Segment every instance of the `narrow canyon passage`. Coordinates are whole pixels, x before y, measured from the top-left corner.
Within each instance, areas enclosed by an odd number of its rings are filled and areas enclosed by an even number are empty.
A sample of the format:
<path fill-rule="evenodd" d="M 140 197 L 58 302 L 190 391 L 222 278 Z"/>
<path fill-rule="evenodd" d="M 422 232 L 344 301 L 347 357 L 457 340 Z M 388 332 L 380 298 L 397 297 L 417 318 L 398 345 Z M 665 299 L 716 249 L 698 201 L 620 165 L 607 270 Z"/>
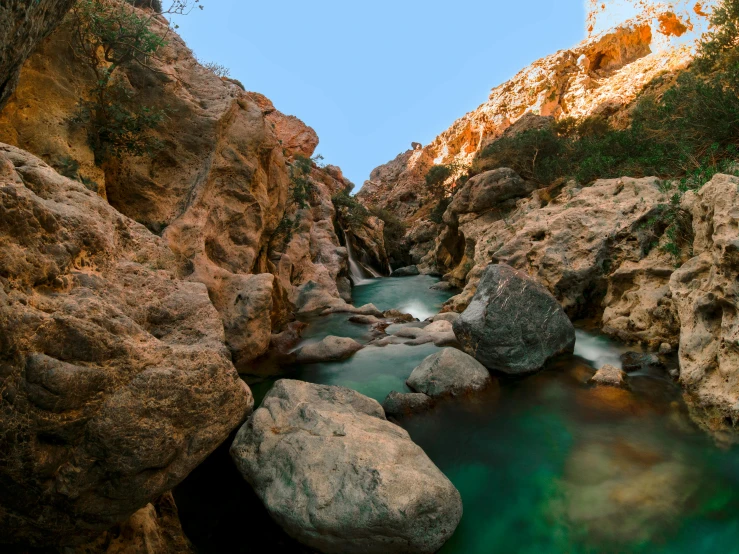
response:
<path fill-rule="evenodd" d="M 630 390 L 587 384 L 595 371 L 607 363 L 621 367 L 621 357 L 629 348 L 578 325 L 575 355 L 560 356 L 538 375 L 522 379 L 500 377 L 495 388 L 473 398 L 442 401 L 429 411 L 397 420 L 461 492 L 465 513 L 453 538 L 442 548 L 441 553 L 537 552 L 733 552 L 739 542 L 739 451 L 721 449 L 692 423 L 678 386 L 671 380 L 667 368 L 651 368 L 629 373 Z M 226 452 L 216 452 L 210 462 L 222 471 L 196 472 L 175 491 L 185 530 L 201 552 L 247 552 L 237 531 L 222 524 L 204 533 L 205 522 L 261 517 L 277 537 L 278 552 L 304 552 L 276 528 L 257 501 L 229 504 L 218 491 L 193 502 L 194 490 L 249 489 L 229 464 Z M 351 388 L 382 402 L 390 391 L 410 392 L 405 382 L 415 366 L 441 348 L 429 343 L 412 347 L 405 344 L 369 345 L 347 360 L 287 367 L 285 377 Z M 452 293 L 431 288 L 438 280 L 429 276 L 366 280 L 352 290 L 356 306 L 372 303 L 382 310 L 398 308 L 421 319 L 433 316 Z M 351 314 L 333 314 L 312 319 L 303 334 L 303 345 L 316 342 L 329 335 L 350 337 L 366 345 L 379 337 L 370 325 L 350 322 Z M 248 380 L 259 403 L 276 379 Z M 388 326 L 383 333 L 392 336 L 401 329 L 423 326 L 418 321 Z"/>

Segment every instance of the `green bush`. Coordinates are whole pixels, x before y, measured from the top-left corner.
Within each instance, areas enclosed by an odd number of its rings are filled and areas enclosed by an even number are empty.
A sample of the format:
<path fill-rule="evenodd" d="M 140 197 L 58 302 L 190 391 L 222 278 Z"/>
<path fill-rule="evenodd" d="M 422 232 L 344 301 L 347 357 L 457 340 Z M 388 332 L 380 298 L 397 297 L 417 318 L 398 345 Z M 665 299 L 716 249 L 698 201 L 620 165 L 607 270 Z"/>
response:
<path fill-rule="evenodd" d="M 371 214 L 380 219 L 384 222 L 383 238 L 387 255 L 390 260 L 399 263 L 407 259 L 407 249 L 404 240 L 407 227 L 402 220 L 387 210 L 375 207 L 370 209 Z"/>
<path fill-rule="evenodd" d="M 700 185 L 718 171 L 725 169 L 736 156 L 739 143 L 739 0 L 724 0 L 714 12 L 712 31 L 703 37 L 693 69 L 680 75 L 676 83 L 659 98 L 644 96 L 636 104 L 631 125 L 625 129 L 613 129 L 605 119 L 595 118 L 562 120 L 547 128 L 529 131 L 499 139 L 483 149 L 473 164 L 473 171 L 477 173 L 496 167 L 510 167 L 526 178 L 545 186 L 570 177 L 585 185 L 598 178 L 610 178 L 624 175 L 672 177 L 682 178 L 682 190 Z"/>
<path fill-rule="evenodd" d="M 290 166 L 290 175 L 291 185 L 290 190 L 291 200 L 297 204 L 300 209 L 307 208 L 315 192 L 315 188 L 310 177 L 314 164 L 314 159 L 299 155 L 297 155 Z"/>
<path fill-rule="evenodd" d="M 150 62 L 167 42 L 168 30 L 161 35 L 152 29 L 152 22 L 159 14 L 186 15 L 196 6 L 201 7 L 198 0 L 172 0 L 168 9 L 163 10 L 161 0 L 131 0 L 124 2 L 113 0 L 78 0 L 68 17 L 73 30 L 73 47 L 77 56 L 94 73 L 95 83 L 86 101 L 81 102 L 77 121 L 89 124 L 91 145 L 99 162 L 127 153 L 134 155 L 150 153 L 160 145 L 150 132 L 159 126 L 166 116 L 166 110 L 143 105 L 125 79 L 118 79 L 118 69 L 127 67 L 138 66 L 154 71 Z M 151 12 L 143 12 L 133 7 L 152 8 Z"/>
<path fill-rule="evenodd" d="M 451 197 L 443 198 L 434 206 L 428 219 L 434 223 L 439 224 L 443 223 L 443 215 L 448 207 L 451 203 L 452 199 Z"/>
<path fill-rule="evenodd" d="M 345 191 L 341 191 L 332 197 L 332 201 L 337 211 L 337 216 L 340 221 L 342 229 L 346 229 L 359 228 L 365 224 L 370 214 L 369 210 Z"/>
<path fill-rule="evenodd" d="M 452 193 L 467 180 L 468 176 L 466 173 L 468 167 L 453 161 L 451 164 L 435 165 L 431 167 L 425 176 L 426 185 L 433 198 L 438 199 L 444 198 L 447 194 Z M 455 183 L 450 187 L 443 186 L 451 177 L 455 177 Z"/>

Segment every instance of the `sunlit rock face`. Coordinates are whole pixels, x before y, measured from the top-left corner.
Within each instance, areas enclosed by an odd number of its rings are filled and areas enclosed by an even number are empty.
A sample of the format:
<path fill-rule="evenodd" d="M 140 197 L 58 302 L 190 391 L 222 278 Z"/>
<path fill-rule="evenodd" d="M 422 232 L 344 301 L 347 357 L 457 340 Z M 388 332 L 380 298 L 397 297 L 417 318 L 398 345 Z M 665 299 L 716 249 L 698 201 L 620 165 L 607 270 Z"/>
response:
<path fill-rule="evenodd" d="M 661 2 L 646 0 L 587 0 L 587 31 L 590 37 L 599 34 L 629 19 L 635 19 L 649 24 L 655 36 L 655 43 L 662 47 L 678 44 L 685 44 L 700 36 L 708 27 L 709 18 L 712 8 L 716 4 L 715 0 L 678 0 L 667 2 Z"/>
<path fill-rule="evenodd" d="M 595 34 L 570 49 L 562 50 L 535 62 L 508 81 L 493 89 L 486 102 L 456 121 L 430 144 L 423 147 L 409 150 L 374 170 L 357 195 L 361 201 L 387 209 L 412 224 L 429 218 L 434 204 L 427 191 L 425 176 L 432 164 L 470 164 L 478 152 L 526 116 L 544 116 L 556 119 L 597 115 L 607 118 L 617 126 L 626 126 L 629 120 L 629 107 L 639 94 L 658 76 L 673 75 L 685 68 L 692 58 L 691 48 L 680 44 L 665 49 L 658 45 L 663 36 L 648 19 L 635 19 L 603 33 Z M 675 21 L 669 20 L 664 24 L 677 25 Z"/>

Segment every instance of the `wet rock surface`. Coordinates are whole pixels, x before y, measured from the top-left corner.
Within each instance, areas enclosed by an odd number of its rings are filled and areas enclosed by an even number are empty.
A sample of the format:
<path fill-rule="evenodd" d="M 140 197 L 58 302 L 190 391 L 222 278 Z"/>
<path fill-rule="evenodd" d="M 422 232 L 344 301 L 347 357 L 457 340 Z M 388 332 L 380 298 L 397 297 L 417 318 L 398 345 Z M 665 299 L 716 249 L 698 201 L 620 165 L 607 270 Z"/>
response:
<path fill-rule="evenodd" d="M 349 389 L 285 380 L 276 382 L 260 407 L 238 433 L 231 449 L 232 457 L 244 477 L 254 488 L 275 520 L 292 536 L 307 545 L 327 553 L 434 553 L 452 535 L 462 515 L 460 495 L 449 481 L 410 439 L 406 431 L 387 421 L 380 404 Z"/>
<path fill-rule="evenodd" d="M 606 364 L 599 369 L 591 379 L 590 381 L 594 384 L 618 387 L 622 387 L 626 385 L 626 373 L 622 370 L 610 364 Z"/>

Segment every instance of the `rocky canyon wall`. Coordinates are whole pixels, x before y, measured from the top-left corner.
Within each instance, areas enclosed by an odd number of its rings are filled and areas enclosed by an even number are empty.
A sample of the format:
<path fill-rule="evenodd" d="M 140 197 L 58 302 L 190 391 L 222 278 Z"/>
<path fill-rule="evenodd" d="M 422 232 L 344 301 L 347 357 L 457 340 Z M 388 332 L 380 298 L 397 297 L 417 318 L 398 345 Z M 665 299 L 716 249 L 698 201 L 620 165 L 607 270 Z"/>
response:
<path fill-rule="evenodd" d="M 246 373 L 297 313 L 345 308 L 351 295 L 345 252 L 337 234 L 332 196 L 353 186 L 336 167 L 308 162 L 306 197 L 300 204 L 294 198 L 296 162 L 313 156 L 319 139 L 313 130 L 297 118 L 280 113 L 269 100 L 202 66 L 163 18 L 152 17 L 152 30 L 168 38 L 149 67 L 122 66 L 119 83 L 135 101 L 167 115 L 151 132 L 156 148 L 142 156 L 126 153 L 102 159 L 95 150 L 90 124 L 79 114 L 95 83 L 95 76 L 74 54 L 68 20 L 42 42 L 16 75 L 23 57 L 50 29 L 53 12 L 45 1 L 35 3 L 50 17 L 16 29 L 20 35 L 0 38 L 0 83 L 9 83 L 7 103 L 0 113 L 0 419 L 0 538 L 37 546 L 116 540 L 97 536 L 115 524 L 140 535 L 137 540 L 171 541 L 155 529 L 165 519 L 160 509 L 172 489 L 228 436 L 252 410 L 252 394 L 235 369 Z M 381 244 L 383 231 L 370 225 L 365 231 Z"/>
<path fill-rule="evenodd" d="M 484 147 L 502 136 L 545 126 L 565 117 L 601 116 L 619 129 L 628 125 L 633 101 L 645 90 L 659 95 L 691 62 L 693 49 L 690 42 L 706 29 L 711 2 L 591 2 L 589 37 L 580 44 L 537 61 L 509 81 L 493 89 L 487 102 L 454 123 L 427 146 L 418 145 L 373 171 L 358 195 L 363 203 L 385 207 L 411 223 L 406 239 L 412 261 L 425 273 L 435 273 L 463 291 L 445 304 L 445 310 L 461 312 L 468 306 L 484 268 L 491 263 L 505 263 L 534 275 L 557 297 L 572 318 L 593 320 L 607 334 L 657 350 L 679 352 L 682 385 L 691 393 L 691 404 L 705 416 L 698 419 L 714 431 L 739 419 L 739 365 L 736 361 L 735 285 L 739 272 L 733 253 L 739 236 L 732 224 L 737 214 L 728 207 L 735 194 L 734 177 L 717 176 L 698 191 L 683 198 L 679 213 L 683 236 L 679 254 L 667 254 L 664 214 L 678 185 L 653 178 L 600 180 L 588 185 L 555 181 L 546 188 L 523 179 L 510 169 L 498 168 L 475 175 L 455 193 L 441 218 L 431 216 L 438 201 L 425 184 L 425 175 L 434 164 L 469 164 Z M 614 29 L 603 30 L 609 23 L 619 23 Z M 623 15 L 637 15 L 623 24 Z"/>
<path fill-rule="evenodd" d="M 101 162 L 93 150 L 89 126 L 77 116 L 94 83 L 95 75 L 74 56 L 70 25 L 62 25 L 25 64 L 16 90 L 0 116 L 0 141 L 23 148 L 41 157 L 59 171 L 79 180 L 121 212 L 164 238 L 174 253 L 192 270 L 188 278 L 205 284 L 224 321 L 227 342 L 238 364 L 246 364 L 266 352 L 271 334 L 279 332 L 294 312 L 305 309 L 302 289 L 320 290 L 323 307 L 343 302 L 338 286 L 346 287 L 346 253 L 334 231 L 332 195 L 351 186 L 338 169 L 314 167 L 310 176 L 311 192 L 307 207 L 297 210 L 291 197 L 291 165 L 297 156 L 311 157 L 319 141 L 315 132 L 296 117 L 282 114 L 263 95 L 244 91 L 238 82 L 219 77 L 198 62 L 179 36 L 168 32 L 166 21 L 154 18 L 151 25 L 161 35 L 167 34 L 167 43 L 147 68 L 134 65 L 123 68 L 122 83 L 139 103 L 167 113 L 164 121 L 151 133 L 159 148 L 150 156 L 121 155 Z M 290 219 L 289 245 L 275 240 Z"/>

